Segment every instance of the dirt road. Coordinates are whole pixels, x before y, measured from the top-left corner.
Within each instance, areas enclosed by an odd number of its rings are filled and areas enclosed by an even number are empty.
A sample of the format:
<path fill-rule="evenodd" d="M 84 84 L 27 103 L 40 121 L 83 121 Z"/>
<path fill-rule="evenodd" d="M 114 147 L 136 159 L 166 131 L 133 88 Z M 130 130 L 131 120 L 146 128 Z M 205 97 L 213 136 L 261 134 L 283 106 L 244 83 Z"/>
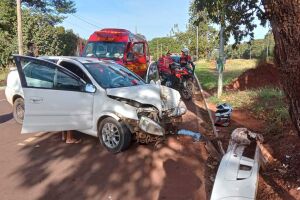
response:
<path fill-rule="evenodd" d="M 195 143 L 187 138 L 173 136 L 168 138 L 166 142 L 157 148 L 152 145 L 140 145 L 134 144 L 125 152 L 114 155 L 108 152 L 99 144 L 98 139 L 78 133 L 76 134 L 84 140 L 81 144 L 66 144 L 61 141 L 60 133 L 28 134 L 24 135 L 20 134 L 21 127 L 13 119 L 11 106 L 5 100 L 3 89 L 0 93 L 0 165 L 0 199 L 12 200 L 19 199 L 27 200 L 40 199 L 106 199 L 110 200 L 119 199 L 193 199 L 209 199 L 212 184 L 208 180 L 211 173 L 206 165 L 206 161 L 208 156 L 203 143 Z M 197 130 L 198 122 L 193 106 L 189 105 L 190 111 L 185 115 L 182 127 Z"/>

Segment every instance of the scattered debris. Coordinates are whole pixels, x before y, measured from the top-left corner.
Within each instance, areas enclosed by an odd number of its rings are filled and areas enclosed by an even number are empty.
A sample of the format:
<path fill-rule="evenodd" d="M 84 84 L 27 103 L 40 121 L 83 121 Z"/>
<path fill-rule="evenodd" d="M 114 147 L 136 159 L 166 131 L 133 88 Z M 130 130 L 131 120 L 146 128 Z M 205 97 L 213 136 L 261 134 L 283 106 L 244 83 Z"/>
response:
<path fill-rule="evenodd" d="M 232 111 L 233 111 L 232 106 L 226 103 L 221 104 L 217 105 L 217 111 L 215 113 L 215 125 L 217 126 L 221 126 L 225 127 L 229 126 L 230 122 L 230 119 Z"/>
<path fill-rule="evenodd" d="M 223 157 L 219 166 L 217 174 L 215 178 L 213 189 L 211 197 L 211 200 L 228 198 L 233 199 L 255 199 L 258 182 L 258 175 L 260 164 L 260 150 L 257 144 L 256 146 L 256 141 L 262 142 L 263 138 L 260 134 L 254 133 L 245 128 L 236 128 L 232 133 L 231 137 L 226 154 Z M 252 144 L 255 144 L 255 148 L 254 155 L 251 155 L 251 158 L 247 155 L 247 158 L 245 155 L 250 150 L 244 150 Z"/>
<path fill-rule="evenodd" d="M 215 167 L 214 165 L 208 164 L 207 165 L 208 167 L 212 169 L 216 168 Z"/>
<path fill-rule="evenodd" d="M 195 142 L 196 141 L 198 142 L 204 137 L 200 134 L 202 133 L 199 133 L 183 129 L 180 130 L 176 133 L 179 135 L 191 136 Z"/>

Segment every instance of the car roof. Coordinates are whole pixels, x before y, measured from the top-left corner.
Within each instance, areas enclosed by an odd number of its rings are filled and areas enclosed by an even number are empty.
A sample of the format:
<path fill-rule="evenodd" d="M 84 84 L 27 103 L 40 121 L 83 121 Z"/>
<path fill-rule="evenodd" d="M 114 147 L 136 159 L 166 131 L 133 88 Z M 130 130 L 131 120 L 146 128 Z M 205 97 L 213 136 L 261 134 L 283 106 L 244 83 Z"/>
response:
<path fill-rule="evenodd" d="M 48 60 L 57 62 L 59 60 L 74 60 L 79 62 L 83 64 L 93 63 L 110 64 L 116 63 L 112 60 L 100 60 L 96 58 L 87 57 L 71 56 L 41 56 L 40 59 Z"/>

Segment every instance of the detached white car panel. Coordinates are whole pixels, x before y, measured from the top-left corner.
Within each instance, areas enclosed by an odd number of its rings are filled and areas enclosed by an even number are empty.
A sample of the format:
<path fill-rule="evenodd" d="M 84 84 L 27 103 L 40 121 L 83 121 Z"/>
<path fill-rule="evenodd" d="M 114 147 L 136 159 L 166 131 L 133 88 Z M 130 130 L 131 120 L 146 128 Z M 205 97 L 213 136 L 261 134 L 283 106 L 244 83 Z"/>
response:
<path fill-rule="evenodd" d="M 257 137 L 255 133 L 249 132 L 246 128 L 238 128 L 233 131 L 231 139 L 228 146 L 227 153 L 223 157 L 219 166 L 217 174 L 215 179 L 211 197 L 211 200 L 236 199 L 242 199 L 255 200 L 257 191 L 258 181 L 260 162 L 260 150 L 257 145 L 255 149 L 254 155 L 251 155 L 251 158 L 244 156 L 245 148 L 247 148 L 251 142 L 248 138 L 247 134 L 250 133 L 252 138 L 254 134 L 256 138 Z"/>

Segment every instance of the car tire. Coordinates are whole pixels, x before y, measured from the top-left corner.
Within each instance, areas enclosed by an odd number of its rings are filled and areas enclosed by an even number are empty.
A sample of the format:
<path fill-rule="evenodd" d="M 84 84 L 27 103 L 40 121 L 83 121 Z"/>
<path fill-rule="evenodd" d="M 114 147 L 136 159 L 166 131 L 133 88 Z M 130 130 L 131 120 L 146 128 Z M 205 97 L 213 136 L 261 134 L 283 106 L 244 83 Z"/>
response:
<path fill-rule="evenodd" d="M 25 110 L 24 106 L 24 102 L 23 98 L 19 97 L 21 98 L 18 98 L 14 101 L 13 106 L 13 116 L 17 123 L 22 124 L 23 124 L 24 114 Z"/>
<path fill-rule="evenodd" d="M 125 150 L 130 146 L 132 135 L 130 131 L 123 123 L 118 121 L 111 117 L 110 117 L 103 119 L 100 123 L 98 129 L 98 134 L 100 142 L 108 151 L 114 153 L 118 153 Z"/>

